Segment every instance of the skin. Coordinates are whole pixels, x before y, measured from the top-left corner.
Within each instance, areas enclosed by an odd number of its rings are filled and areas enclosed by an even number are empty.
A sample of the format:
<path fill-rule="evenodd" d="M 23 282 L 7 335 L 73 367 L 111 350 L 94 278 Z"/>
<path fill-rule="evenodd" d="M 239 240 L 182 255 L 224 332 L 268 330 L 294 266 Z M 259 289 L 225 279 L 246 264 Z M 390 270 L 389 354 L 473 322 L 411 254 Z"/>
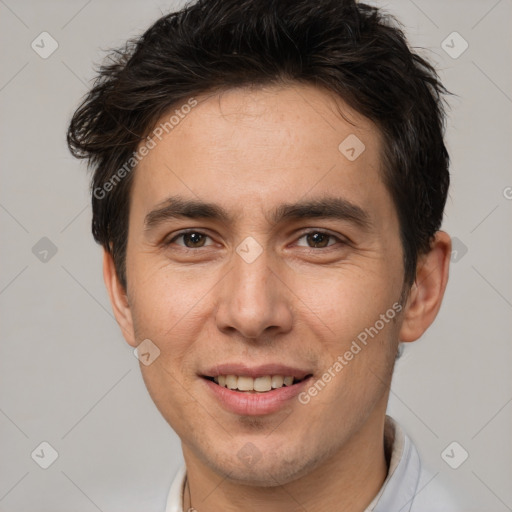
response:
<path fill-rule="evenodd" d="M 451 245 L 449 235 L 438 231 L 429 253 L 419 257 L 417 275 L 401 313 L 390 322 L 305 406 L 295 399 L 273 414 L 249 417 L 228 412 L 208 393 L 200 373 L 214 364 L 237 361 L 255 365 L 272 362 L 309 369 L 316 381 L 349 348 L 352 341 L 398 301 L 404 288 L 403 256 L 396 209 L 381 179 L 381 138 L 377 126 L 322 89 L 297 84 L 289 86 L 230 90 L 218 95 L 198 97 L 199 104 L 141 161 L 135 172 L 132 191 L 127 252 L 127 291 L 120 285 L 111 256 L 104 252 L 104 277 L 116 318 L 128 343 L 134 347 L 149 337 L 161 352 L 153 364 L 140 367 L 149 393 L 164 417 L 181 438 L 188 478 L 183 510 L 192 506 L 200 512 L 227 511 L 361 511 L 370 503 L 388 474 L 383 442 L 385 413 L 398 341 L 410 342 L 419 338 L 437 316 L 447 281 Z M 266 216 L 279 204 L 322 197 L 342 197 L 366 211 L 370 225 L 362 227 L 348 220 L 305 218 L 273 224 Z M 172 195 L 218 203 L 234 216 L 230 224 L 210 219 L 170 219 L 145 231 L 144 218 Z M 349 161 L 337 148 L 349 134 L 354 134 L 365 144 L 365 150 L 355 161 Z M 263 251 L 256 260 L 248 264 L 235 250 L 248 235 L 257 240 Z M 261 456 L 255 464 L 248 466 L 236 454 L 250 441 Z M 181 237 L 170 242 L 181 230 L 190 228 L 207 235 L 198 241 Z M 326 230 L 336 238 L 321 239 L 319 248 L 304 231 Z"/>

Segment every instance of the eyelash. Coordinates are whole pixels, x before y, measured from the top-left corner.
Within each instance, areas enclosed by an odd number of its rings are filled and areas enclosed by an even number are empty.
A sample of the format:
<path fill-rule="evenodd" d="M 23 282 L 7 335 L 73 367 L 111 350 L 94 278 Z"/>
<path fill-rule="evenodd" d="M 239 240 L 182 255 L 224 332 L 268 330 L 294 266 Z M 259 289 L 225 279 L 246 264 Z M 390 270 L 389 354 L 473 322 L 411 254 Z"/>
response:
<path fill-rule="evenodd" d="M 342 245 L 348 245 L 348 242 L 326 231 L 315 229 L 317 230 L 312 230 L 302 233 L 298 240 L 312 234 L 320 234 L 328 237 L 335 240 Z M 176 240 L 181 237 L 188 234 L 197 234 L 211 238 L 209 235 L 201 231 L 193 229 L 188 229 L 190 230 L 183 231 L 174 236 L 170 241 L 164 242 L 163 246 L 169 246 Z M 208 247 L 209 246 L 205 246 L 196 248 L 191 248 L 184 246 L 179 246 L 181 251 L 182 250 L 186 252 L 193 251 L 195 252 L 201 249 Z M 316 248 L 312 247 L 304 247 L 305 249 L 309 249 L 312 251 L 317 251 L 321 249 L 327 249 L 331 248 L 336 244 L 332 244 L 325 247 Z"/>

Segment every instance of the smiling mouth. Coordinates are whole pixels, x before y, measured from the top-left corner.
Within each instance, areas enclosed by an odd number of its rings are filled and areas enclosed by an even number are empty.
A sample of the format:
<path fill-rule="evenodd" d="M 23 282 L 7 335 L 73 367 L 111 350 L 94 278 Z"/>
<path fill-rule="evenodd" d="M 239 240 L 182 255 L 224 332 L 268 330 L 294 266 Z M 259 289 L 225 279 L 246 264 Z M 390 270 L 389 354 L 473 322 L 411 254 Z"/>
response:
<path fill-rule="evenodd" d="M 249 376 L 223 375 L 219 375 L 215 377 L 204 376 L 204 378 L 222 387 L 242 393 L 267 393 L 271 391 L 285 387 L 290 387 L 304 381 L 313 375 L 308 373 L 304 378 L 298 379 L 292 376 L 272 375 L 263 376 L 254 378 Z"/>

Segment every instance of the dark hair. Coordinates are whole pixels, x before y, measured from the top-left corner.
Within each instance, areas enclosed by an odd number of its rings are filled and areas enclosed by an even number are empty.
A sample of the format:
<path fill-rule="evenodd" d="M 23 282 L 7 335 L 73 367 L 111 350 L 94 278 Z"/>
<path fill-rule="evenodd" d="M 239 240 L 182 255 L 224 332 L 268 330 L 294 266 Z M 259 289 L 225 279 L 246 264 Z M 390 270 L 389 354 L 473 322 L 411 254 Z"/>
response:
<path fill-rule="evenodd" d="M 159 19 L 139 38 L 128 41 L 124 48 L 112 52 L 100 69 L 94 85 L 74 114 L 67 133 L 68 146 L 75 157 L 87 159 L 94 172 L 92 180 L 93 236 L 112 254 L 120 281 L 126 287 L 125 263 L 130 193 L 136 150 L 162 116 L 175 106 L 195 95 L 243 86 L 302 83 L 327 89 L 378 126 L 384 139 L 383 176 L 398 213 L 404 255 L 405 281 L 409 286 L 414 281 L 418 255 L 428 251 L 434 234 L 440 228 L 449 185 L 449 157 L 443 141 L 445 115 L 443 105 L 444 88 L 431 64 L 410 49 L 398 22 L 378 9 L 352 0 L 201 0 Z"/>

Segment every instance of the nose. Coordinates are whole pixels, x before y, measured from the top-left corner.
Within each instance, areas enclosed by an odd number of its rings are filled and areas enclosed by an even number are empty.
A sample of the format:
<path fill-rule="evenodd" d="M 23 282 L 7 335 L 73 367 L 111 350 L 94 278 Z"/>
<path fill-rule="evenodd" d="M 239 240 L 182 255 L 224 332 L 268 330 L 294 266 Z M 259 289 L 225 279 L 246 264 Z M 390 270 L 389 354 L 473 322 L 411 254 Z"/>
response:
<path fill-rule="evenodd" d="M 221 283 L 220 296 L 216 316 L 217 328 L 225 333 L 232 333 L 236 331 L 241 337 L 255 341 L 262 341 L 264 337 L 272 336 L 289 331 L 293 320 L 291 302 L 293 295 L 284 282 L 284 276 L 280 276 L 265 249 L 254 261 L 246 260 L 238 254 L 234 255 L 232 269 Z"/>

